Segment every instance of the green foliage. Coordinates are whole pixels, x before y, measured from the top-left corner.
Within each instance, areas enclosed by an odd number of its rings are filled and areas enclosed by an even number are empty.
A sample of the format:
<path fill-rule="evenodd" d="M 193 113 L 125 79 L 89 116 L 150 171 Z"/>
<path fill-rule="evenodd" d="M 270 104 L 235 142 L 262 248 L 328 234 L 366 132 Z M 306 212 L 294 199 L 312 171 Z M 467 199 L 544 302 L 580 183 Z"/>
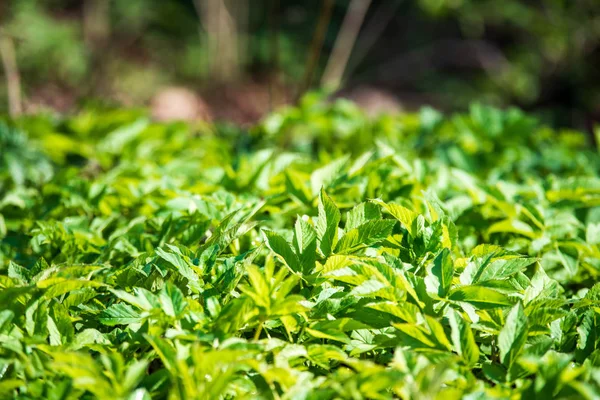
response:
<path fill-rule="evenodd" d="M 444 117 L 432 111 L 369 120 L 349 103 L 319 104 L 307 99 L 299 109 L 282 110 L 232 144 L 229 132 L 197 132 L 185 124 L 158 125 L 133 112 L 82 113 L 63 120 L 29 117 L 0 126 L 0 397 L 20 399 L 55 398 L 177 399 L 200 398 L 328 399 L 445 398 L 598 398 L 600 391 L 600 289 L 599 280 L 600 158 L 581 134 L 553 131 L 518 111 L 474 106 L 470 113 Z"/>

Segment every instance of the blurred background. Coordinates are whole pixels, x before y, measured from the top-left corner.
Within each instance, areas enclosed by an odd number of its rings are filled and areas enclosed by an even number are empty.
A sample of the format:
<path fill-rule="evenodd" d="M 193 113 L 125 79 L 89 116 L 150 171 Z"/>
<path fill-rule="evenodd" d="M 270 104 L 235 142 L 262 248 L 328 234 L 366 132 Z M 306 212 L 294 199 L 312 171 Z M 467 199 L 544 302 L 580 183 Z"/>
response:
<path fill-rule="evenodd" d="M 515 105 L 535 113 L 554 125 L 589 130 L 600 117 L 600 1 L 594 0 L 152 0 L 3 0 L 0 4 L 0 48 L 3 76 L 0 82 L 0 112 L 25 113 L 54 110 L 65 114 L 90 105 L 148 107 L 156 118 L 222 120 L 251 125 L 275 107 L 297 101 L 303 93 L 314 89 L 332 97 L 344 97 L 355 101 L 371 113 L 413 110 L 425 104 L 449 111 L 465 109 L 470 102 L 479 101 L 498 106 Z"/>

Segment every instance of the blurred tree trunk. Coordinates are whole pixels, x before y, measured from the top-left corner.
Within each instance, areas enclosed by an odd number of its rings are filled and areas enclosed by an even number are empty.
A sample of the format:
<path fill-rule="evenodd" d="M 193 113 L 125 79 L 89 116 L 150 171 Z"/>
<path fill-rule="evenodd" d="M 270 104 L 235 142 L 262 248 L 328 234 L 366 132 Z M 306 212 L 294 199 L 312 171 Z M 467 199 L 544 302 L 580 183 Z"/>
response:
<path fill-rule="evenodd" d="M 347 11 L 332 51 L 322 78 L 321 84 L 334 90 L 338 89 L 343 78 L 346 67 L 360 30 L 367 11 L 372 0 L 352 0 Z"/>
<path fill-rule="evenodd" d="M 110 0 L 85 0 L 83 8 L 83 19 L 84 41 L 89 48 L 96 49 L 105 47 L 107 45 L 110 34 Z"/>
<path fill-rule="evenodd" d="M 236 27 L 237 37 L 237 48 L 240 73 L 242 68 L 250 63 L 249 56 L 249 44 L 250 38 L 249 34 L 250 12 L 249 0 L 230 0 L 232 13 Z"/>
<path fill-rule="evenodd" d="M 21 86 L 20 76 L 16 59 L 16 53 L 13 38 L 4 33 L 0 29 L 0 54 L 2 61 L 4 73 L 6 81 L 9 107 L 9 112 L 12 117 L 15 117 L 22 114 L 22 109 Z"/>
<path fill-rule="evenodd" d="M 84 41 L 87 47 L 90 51 L 90 64 L 92 77 L 88 95 L 97 95 L 96 90 L 102 90 L 106 89 L 106 78 L 105 74 L 107 62 L 106 57 L 111 34 L 110 13 L 110 0 L 85 0 L 83 7 L 83 31 Z"/>
<path fill-rule="evenodd" d="M 396 12 L 403 0 L 390 1 L 380 3 L 373 14 L 368 24 L 364 27 L 352 53 L 347 67 L 345 73 L 346 78 L 350 78 L 356 69 L 367 56 L 369 52 L 376 43 L 390 22 L 396 16 Z"/>
<path fill-rule="evenodd" d="M 241 65 L 240 60 L 244 59 L 245 42 L 242 38 L 240 46 L 238 20 L 242 18 L 247 19 L 248 7 L 245 0 L 235 0 L 231 2 L 224 0 L 195 0 L 196 8 L 206 35 L 204 39 L 207 50 L 210 77 L 222 82 L 236 80 L 241 74 Z"/>
<path fill-rule="evenodd" d="M 269 20 L 270 30 L 270 41 L 269 45 L 270 49 L 270 60 L 271 64 L 270 68 L 270 72 L 272 76 L 268 77 L 269 93 L 269 112 L 283 103 L 283 101 L 279 93 L 279 87 L 281 83 L 281 77 L 279 53 L 279 5 L 280 7 L 279 0 L 270 0 Z"/>

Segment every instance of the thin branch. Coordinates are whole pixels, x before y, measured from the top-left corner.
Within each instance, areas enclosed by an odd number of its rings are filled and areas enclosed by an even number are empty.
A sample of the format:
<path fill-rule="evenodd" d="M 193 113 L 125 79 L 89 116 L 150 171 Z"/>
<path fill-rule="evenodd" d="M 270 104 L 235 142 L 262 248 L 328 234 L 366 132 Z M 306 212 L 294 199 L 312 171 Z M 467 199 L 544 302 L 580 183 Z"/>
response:
<path fill-rule="evenodd" d="M 271 0 L 270 15 L 269 14 L 271 32 L 270 37 L 270 55 L 271 61 L 272 77 L 268 77 L 269 99 L 269 112 L 276 106 L 279 105 L 279 100 L 278 89 L 280 68 L 279 53 L 279 21 L 278 17 L 279 5 L 279 0 Z"/>
<path fill-rule="evenodd" d="M 324 41 L 331 17 L 335 0 L 323 0 L 319 18 L 314 34 L 309 52 L 309 56 L 305 70 L 305 72 L 299 92 L 297 94 L 297 99 L 299 99 L 311 86 L 314 74 L 318 64 Z"/>
<path fill-rule="evenodd" d="M 21 83 L 16 58 L 16 54 L 13 40 L 10 36 L 4 35 L 0 30 L 0 54 L 6 79 L 9 105 L 9 113 L 13 118 L 22 114 Z"/>
<path fill-rule="evenodd" d="M 371 0 L 352 0 L 347 11 L 332 52 L 330 56 L 324 73 L 321 82 L 322 85 L 335 90 L 340 86 L 351 53 L 359 33 L 366 14 L 370 6 Z"/>
<path fill-rule="evenodd" d="M 346 72 L 347 77 L 352 75 L 358 66 L 365 58 L 370 50 L 384 31 L 385 29 L 396 14 L 396 11 L 402 2 L 402 0 L 391 0 L 382 2 L 364 28 L 360 38 L 358 39 L 350 59 Z"/>

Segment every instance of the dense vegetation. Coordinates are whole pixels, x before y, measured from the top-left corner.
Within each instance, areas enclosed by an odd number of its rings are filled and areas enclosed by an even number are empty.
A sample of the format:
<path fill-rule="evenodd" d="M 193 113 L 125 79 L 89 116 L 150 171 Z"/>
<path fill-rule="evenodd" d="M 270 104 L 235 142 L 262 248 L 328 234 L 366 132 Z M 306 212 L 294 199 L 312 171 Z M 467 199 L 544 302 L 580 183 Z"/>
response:
<path fill-rule="evenodd" d="M 243 85 L 253 81 L 277 80 L 294 94 L 305 77 L 314 35 L 325 3 L 334 3 L 313 85 L 318 88 L 319 77 L 330 60 L 352 0 L 166 0 L 156 1 L 142 0 L 5 0 L 0 3 L 0 31 L 14 38 L 16 63 L 21 73 L 24 108 L 37 110 L 42 105 L 70 113 L 78 102 L 98 98 L 128 105 L 145 105 L 163 85 L 183 85 L 199 92 L 211 107 L 215 100 L 221 100 L 215 112 L 224 107 L 235 108 L 236 101 L 249 90 L 254 93 L 258 89 L 252 85 L 243 91 Z M 370 5 L 354 46 L 343 81 L 350 89 L 366 84 L 390 90 L 404 105 L 433 104 L 447 110 L 464 110 L 472 100 L 500 105 L 517 104 L 540 113 L 561 126 L 588 127 L 588 121 L 600 119 L 600 70 L 600 9 L 597 0 L 413 0 L 363 0 Z M 226 24 L 231 35 L 213 32 L 209 21 L 222 19 L 208 15 L 202 5 L 211 3 L 226 6 L 232 20 Z M 209 90 L 216 80 L 228 80 L 227 90 Z M 237 57 L 227 57 L 227 47 L 236 47 Z M 0 79 L 0 94 L 6 90 L 6 79 Z M 0 109 L 7 109 L 6 97 L 1 95 Z"/>
<path fill-rule="evenodd" d="M 600 391 L 600 253 L 600 157 L 582 133 L 554 131 L 516 109 L 502 111 L 475 104 L 468 113 L 446 117 L 429 108 L 415 114 L 366 119 L 351 103 L 324 104 L 308 97 L 300 106 L 276 113 L 247 133 L 234 128 L 152 123 L 142 113 L 130 111 L 82 112 L 69 118 L 29 117 L 0 124 L 0 397 L 24 399 L 112 398 L 123 399 L 263 398 L 268 399 L 369 399 L 598 398 Z"/>

